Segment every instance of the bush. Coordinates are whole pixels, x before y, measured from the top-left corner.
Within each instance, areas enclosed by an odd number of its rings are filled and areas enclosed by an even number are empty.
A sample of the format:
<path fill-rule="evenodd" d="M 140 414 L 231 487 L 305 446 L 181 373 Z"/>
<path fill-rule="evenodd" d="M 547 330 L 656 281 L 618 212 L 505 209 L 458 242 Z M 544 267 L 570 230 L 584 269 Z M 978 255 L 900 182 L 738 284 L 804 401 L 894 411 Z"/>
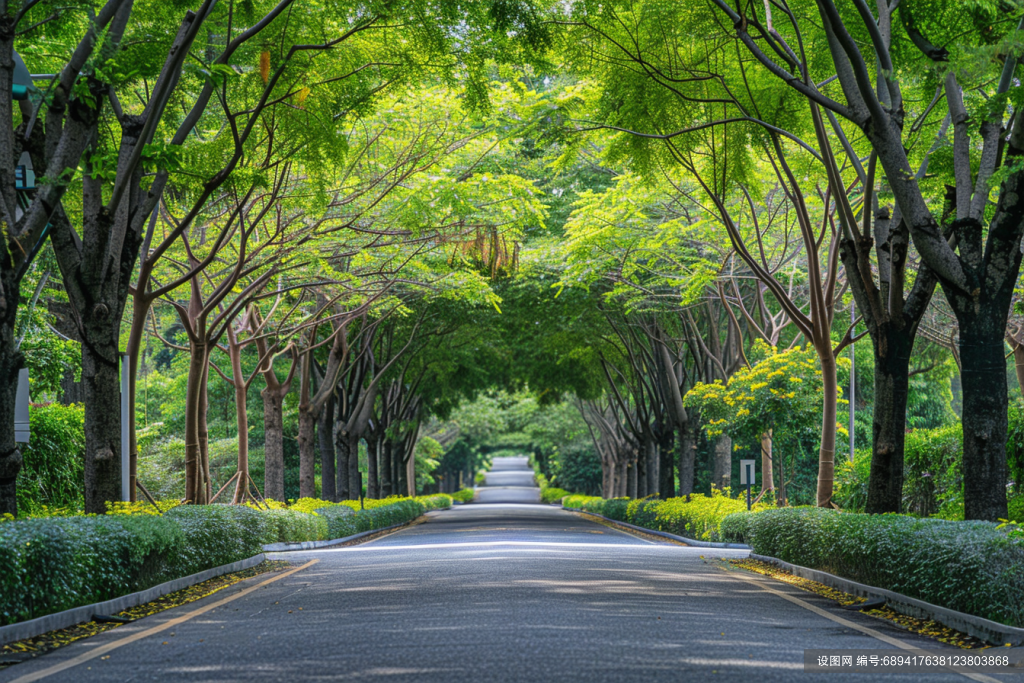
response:
<path fill-rule="evenodd" d="M 711 497 L 701 494 L 691 495 L 689 501 L 685 498 L 667 499 L 657 512 L 657 529 L 698 540 L 721 542 L 724 538 L 720 527 L 722 522 L 728 515 L 746 510 L 746 502 L 744 498 L 731 498 L 724 492 L 713 490 Z M 771 507 L 764 503 L 757 503 L 753 509 L 762 510 Z"/>
<path fill-rule="evenodd" d="M 432 495 L 417 496 L 414 500 L 423 505 L 426 511 L 445 509 L 450 509 L 453 501 L 453 496 L 448 494 L 430 494 Z"/>
<path fill-rule="evenodd" d="M 265 543 L 300 542 L 344 537 L 411 521 L 429 510 L 449 508 L 453 497 L 438 495 L 370 501 L 367 509 L 354 511 L 351 506 L 306 498 L 290 510 L 276 503 L 270 511 L 247 506 L 211 505 L 204 506 L 178 505 L 159 516 L 149 503 L 113 504 L 107 516 L 51 517 L 0 522 L 0 626 L 138 591 L 163 582 L 258 555 Z M 164 509 L 173 503 L 157 503 Z"/>
<path fill-rule="evenodd" d="M 464 503 L 471 503 L 475 498 L 475 491 L 472 489 L 462 489 L 450 495 L 455 500 Z"/>
<path fill-rule="evenodd" d="M 175 552 L 170 562 L 174 576 L 185 576 L 257 555 L 262 551 L 262 547 L 276 532 L 268 515 L 245 506 L 211 505 L 181 505 L 167 512 L 163 518 L 177 522 L 185 537 L 184 543 Z"/>
<path fill-rule="evenodd" d="M 960 522 L 895 515 L 870 515 L 840 512 L 810 507 L 774 509 L 747 516 L 743 521 L 730 519 L 727 527 L 731 532 L 742 527 L 744 537 L 757 554 L 772 556 L 784 561 L 832 573 L 856 581 L 897 592 L 949 608 L 1019 627 L 1024 625 L 1024 539 L 1015 539 L 989 522 Z"/>
<path fill-rule="evenodd" d="M 268 528 L 267 535 L 264 539 L 264 543 L 316 541 L 329 538 L 327 521 L 314 513 L 307 513 L 288 509 L 286 510 L 269 510 L 262 513 L 266 519 Z"/>
<path fill-rule="evenodd" d="M 731 498 L 724 492 L 714 490 L 712 496 L 694 494 L 688 498 L 672 498 L 665 500 L 650 498 L 635 500 L 620 498 L 608 500 L 597 497 L 570 495 L 563 500 L 563 506 L 600 514 L 608 518 L 646 528 L 663 531 L 698 540 L 721 541 L 725 539 L 721 526 L 724 519 L 732 513 L 747 510 L 744 498 Z M 754 510 L 770 509 L 770 505 L 762 502 L 755 505 Z"/>
<path fill-rule="evenodd" d="M 17 499 L 19 511 L 26 515 L 41 512 L 43 508 L 58 508 L 81 509 L 83 505 L 84 431 L 84 409 L 79 405 L 66 406 L 58 404 L 31 406 L 30 413 L 31 438 L 29 445 L 22 445 L 23 465 L 17 477 Z"/>
<path fill-rule="evenodd" d="M 546 503 L 554 503 L 559 501 L 570 493 L 570 492 L 560 488 L 554 487 L 549 487 L 542 490 L 541 495 L 542 501 Z"/>

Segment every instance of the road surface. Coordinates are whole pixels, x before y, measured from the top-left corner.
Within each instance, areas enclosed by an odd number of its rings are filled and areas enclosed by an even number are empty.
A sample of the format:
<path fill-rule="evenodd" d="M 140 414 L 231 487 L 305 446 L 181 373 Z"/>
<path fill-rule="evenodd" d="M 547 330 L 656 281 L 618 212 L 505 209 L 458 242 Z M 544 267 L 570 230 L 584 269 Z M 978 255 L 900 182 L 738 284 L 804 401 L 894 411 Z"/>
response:
<path fill-rule="evenodd" d="M 746 551 L 712 551 L 644 540 L 551 506 L 503 503 L 465 505 L 428 514 L 427 521 L 358 546 L 276 555 L 300 566 L 316 559 L 317 563 L 256 589 L 272 575 L 259 576 L 196 602 L 126 625 L 0 672 L 0 681 L 71 681 L 85 683 L 139 681 L 258 682 L 381 681 L 393 682 L 514 681 L 600 682 L 703 681 L 772 682 L 837 680 L 835 676 L 802 672 L 804 648 L 882 648 L 891 646 L 759 587 L 767 586 L 848 621 L 928 649 L 942 646 L 861 614 L 840 610 L 831 601 L 761 577 L 747 581 L 712 558 L 744 556 Z M 843 675 L 841 681 L 968 681 L 963 675 L 950 674 Z M 247 591 L 240 597 L 187 620 L 165 625 Z"/>

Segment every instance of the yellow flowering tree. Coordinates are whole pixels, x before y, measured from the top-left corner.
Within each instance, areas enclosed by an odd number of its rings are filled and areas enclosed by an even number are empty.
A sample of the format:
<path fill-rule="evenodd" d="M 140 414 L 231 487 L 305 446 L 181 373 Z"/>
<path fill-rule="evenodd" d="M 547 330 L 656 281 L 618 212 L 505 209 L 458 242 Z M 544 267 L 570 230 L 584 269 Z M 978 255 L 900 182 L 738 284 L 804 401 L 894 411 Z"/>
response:
<path fill-rule="evenodd" d="M 781 350 L 757 339 L 747 356 L 751 365 L 736 372 L 727 382 L 697 383 L 684 398 L 685 405 L 699 410 L 703 420 L 703 426 L 709 438 L 715 438 L 726 432 L 737 442 L 760 442 L 762 458 L 762 494 L 777 487 L 777 498 L 782 505 L 787 501 L 787 483 L 792 478 L 801 442 L 819 436 L 823 387 L 822 373 L 818 365 L 816 352 L 810 345 Z M 848 373 L 849 361 L 840 357 L 837 361 L 842 382 L 842 375 Z M 837 431 L 845 436 L 845 428 L 837 423 Z M 791 463 L 787 475 L 786 459 Z M 839 397 L 839 404 L 847 403 Z"/>

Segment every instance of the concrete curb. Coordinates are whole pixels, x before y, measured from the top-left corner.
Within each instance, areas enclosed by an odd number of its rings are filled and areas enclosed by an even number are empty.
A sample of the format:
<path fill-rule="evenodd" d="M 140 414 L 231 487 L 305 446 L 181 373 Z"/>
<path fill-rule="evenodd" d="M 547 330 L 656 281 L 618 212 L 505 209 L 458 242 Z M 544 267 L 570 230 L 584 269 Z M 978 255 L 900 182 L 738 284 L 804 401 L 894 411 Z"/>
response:
<path fill-rule="evenodd" d="M 818 582 L 849 594 L 861 597 L 875 597 L 884 598 L 888 606 L 903 614 L 917 618 L 932 620 L 990 643 L 1000 645 L 1010 643 L 1015 646 L 1024 644 L 1024 629 L 1010 626 L 979 617 L 955 611 L 887 590 L 866 585 L 825 572 L 791 564 L 775 558 L 751 553 L 750 558 L 774 565 L 799 577 Z"/>
<path fill-rule="evenodd" d="M 750 550 L 750 546 L 744 544 L 711 542 L 696 540 L 668 533 L 637 526 L 617 520 L 611 519 L 595 513 L 573 508 L 562 508 L 564 509 L 581 514 L 593 516 L 617 525 L 641 532 L 674 540 L 696 547 L 701 547 L 723 549 L 729 549 Z"/>
<path fill-rule="evenodd" d="M 0 646 L 92 620 L 94 614 L 109 615 L 152 601 L 163 596 L 225 574 L 241 571 L 256 566 L 265 560 L 262 553 L 246 559 L 214 568 L 188 576 L 172 580 L 147 589 L 102 602 L 73 608 L 22 622 L 0 627 Z"/>
<path fill-rule="evenodd" d="M 391 530 L 406 526 L 420 518 L 417 518 L 410 521 L 387 527 L 362 532 L 342 538 L 319 541 L 314 541 L 287 543 L 281 543 L 267 544 L 262 546 L 263 552 L 284 552 L 321 549 L 346 543 L 369 535 Z"/>

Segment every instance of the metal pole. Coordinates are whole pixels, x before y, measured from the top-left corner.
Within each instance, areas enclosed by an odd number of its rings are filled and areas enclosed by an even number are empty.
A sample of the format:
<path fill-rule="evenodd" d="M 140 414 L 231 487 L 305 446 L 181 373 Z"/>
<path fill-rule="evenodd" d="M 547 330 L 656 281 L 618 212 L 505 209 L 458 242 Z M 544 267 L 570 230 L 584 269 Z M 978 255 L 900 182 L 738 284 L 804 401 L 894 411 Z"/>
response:
<path fill-rule="evenodd" d="M 751 507 L 751 485 L 749 477 L 746 489 L 746 498 L 747 510 L 750 511 Z"/>
<path fill-rule="evenodd" d="M 850 356 L 851 360 L 850 375 L 849 416 L 849 458 L 851 462 L 854 460 L 855 448 L 855 346 L 851 341 L 850 348 Z M 855 302 L 851 299 L 851 325 L 853 325 L 855 318 Z M 851 330 L 851 335 L 854 336 L 855 330 Z"/>

